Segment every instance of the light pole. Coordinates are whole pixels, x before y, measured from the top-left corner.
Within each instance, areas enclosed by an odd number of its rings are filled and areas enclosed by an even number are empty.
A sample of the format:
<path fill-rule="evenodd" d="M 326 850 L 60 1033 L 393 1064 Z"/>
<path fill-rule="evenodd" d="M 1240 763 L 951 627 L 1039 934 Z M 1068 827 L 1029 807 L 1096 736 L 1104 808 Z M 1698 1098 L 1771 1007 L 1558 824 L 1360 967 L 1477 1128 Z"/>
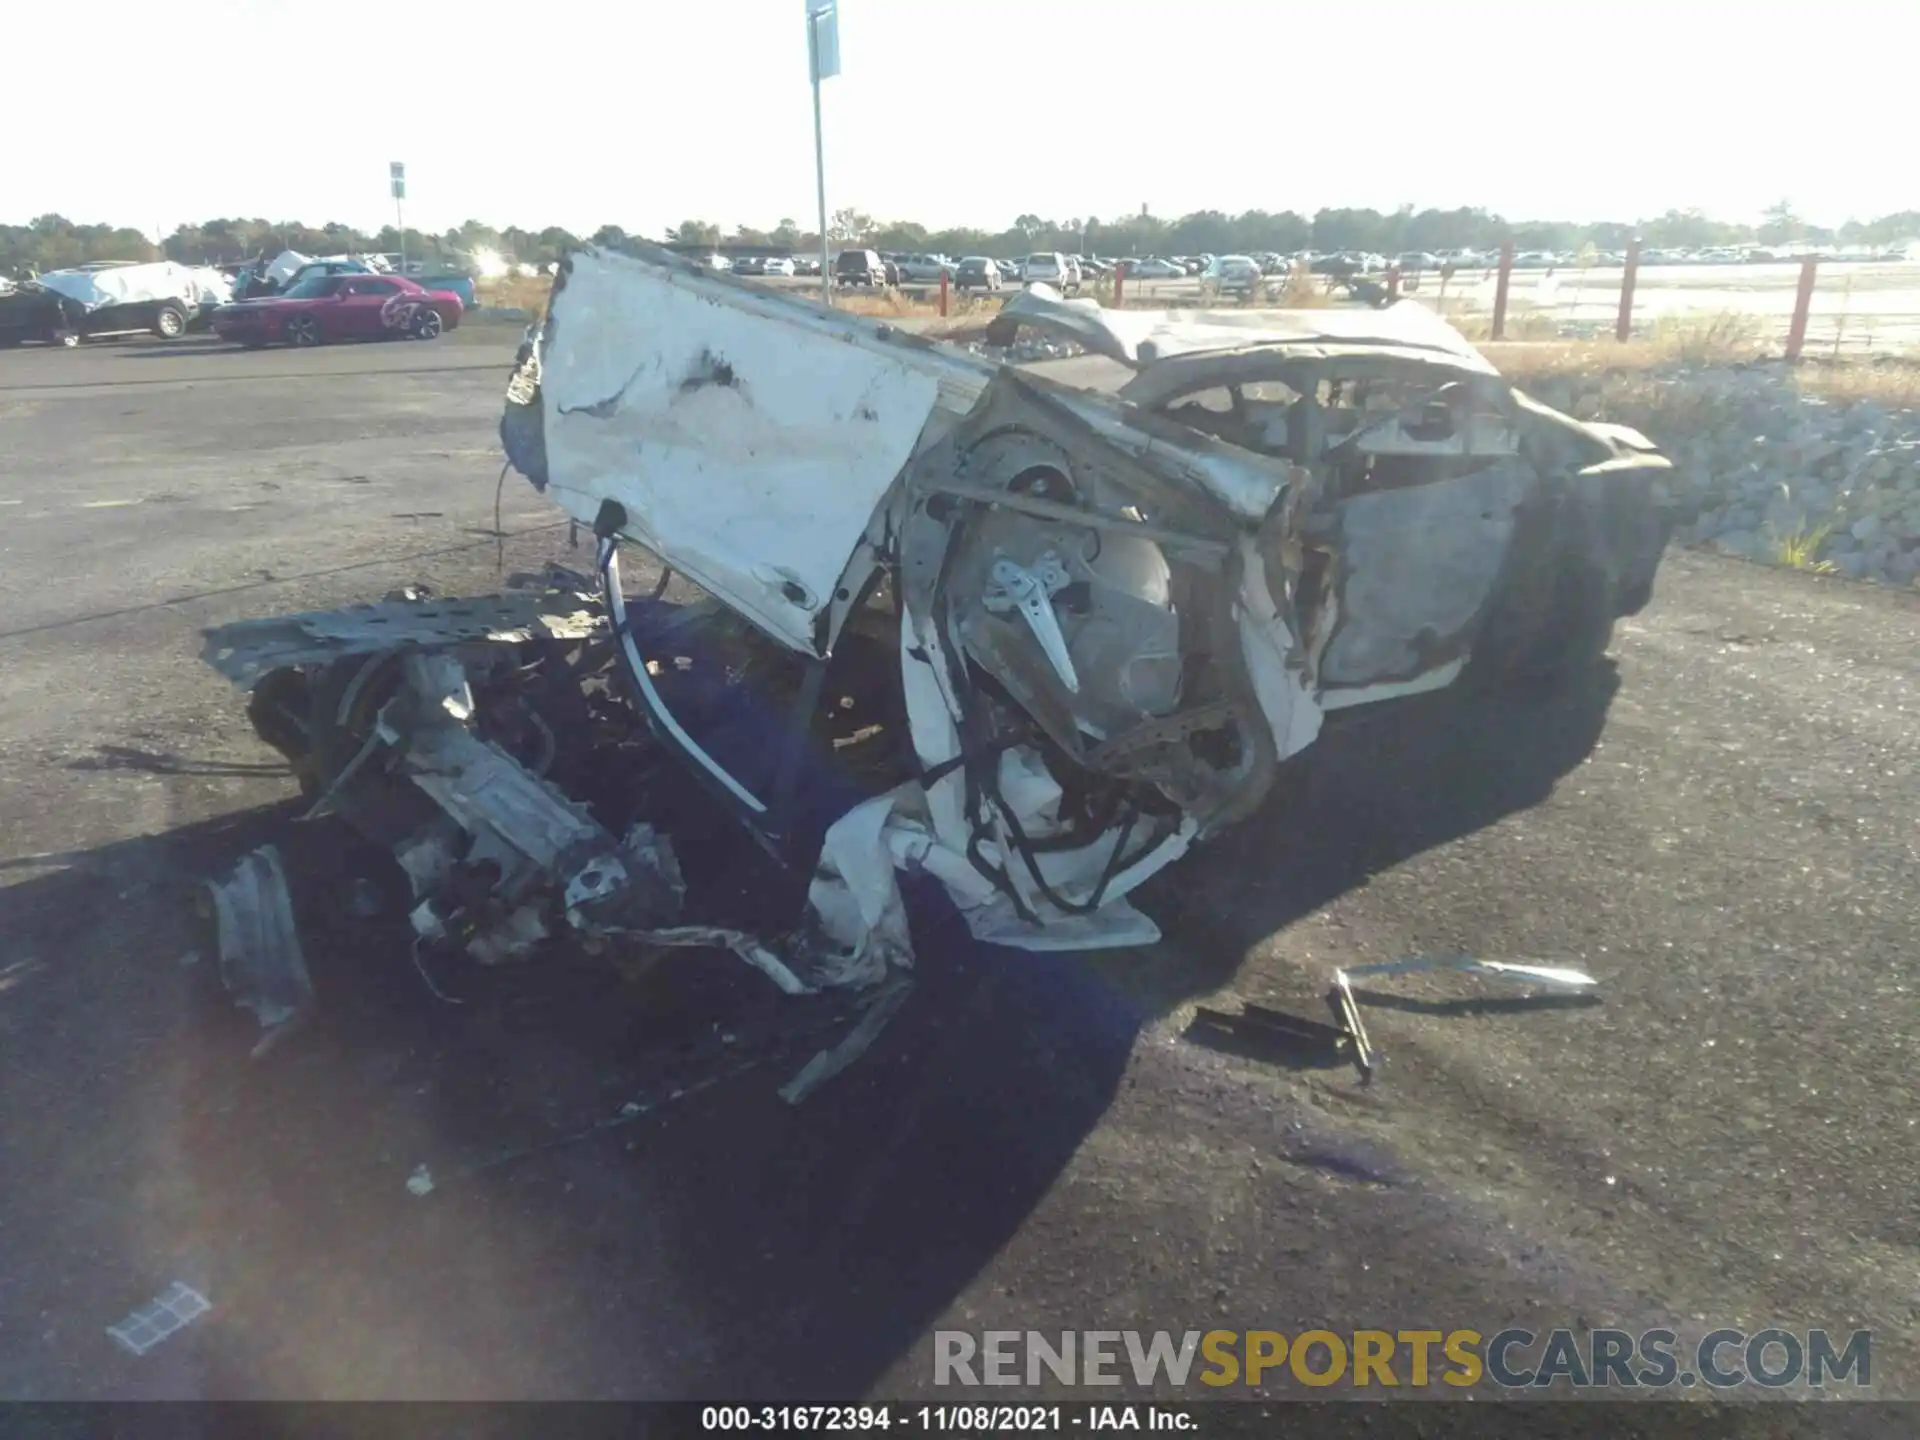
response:
<path fill-rule="evenodd" d="M 809 68 L 812 91 L 815 140 L 818 219 L 821 259 L 821 293 L 823 305 L 831 306 L 831 271 L 824 178 L 824 153 L 821 90 L 823 80 L 839 73 L 839 52 L 837 32 L 837 0 L 805 0 L 808 26 Z"/>

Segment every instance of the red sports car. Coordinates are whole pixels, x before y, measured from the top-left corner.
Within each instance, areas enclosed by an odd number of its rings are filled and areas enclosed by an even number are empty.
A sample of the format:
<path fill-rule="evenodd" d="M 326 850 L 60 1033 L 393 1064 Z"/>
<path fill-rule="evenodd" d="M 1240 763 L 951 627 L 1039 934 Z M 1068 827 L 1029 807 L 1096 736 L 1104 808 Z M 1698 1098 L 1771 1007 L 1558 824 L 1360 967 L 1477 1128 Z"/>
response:
<path fill-rule="evenodd" d="M 447 291 L 430 291 L 400 276 L 372 274 L 321 274 L 300 280 L 282 294 L 223 305 L 212 315 L 212 330 L 221 338 L 251 349 L 280 341 L 301 347 L 349 339 L 433 339 L 458 325 L 464 308 L 458 296 Z"/>

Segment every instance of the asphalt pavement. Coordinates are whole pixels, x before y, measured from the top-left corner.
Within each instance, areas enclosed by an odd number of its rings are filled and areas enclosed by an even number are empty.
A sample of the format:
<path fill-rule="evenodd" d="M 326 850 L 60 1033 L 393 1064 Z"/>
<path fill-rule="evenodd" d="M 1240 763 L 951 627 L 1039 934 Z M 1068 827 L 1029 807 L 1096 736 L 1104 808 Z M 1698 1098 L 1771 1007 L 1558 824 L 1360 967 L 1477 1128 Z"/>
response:
<path fill-rule="evenodd" d="M 761 992 L 710 960 L 631 980 L 584 962 L 512 978 L 465 1007 L 430 995 L 391 936 L 344 919 L 354 857 L 289 826 L 296 787 L 248 727 L 241 697 L 196 658 L 201 625 L 369 599 L 410 581 L 471 593 L 548 557 L 581 565 L 554 510 L 508 474 L 494 539 L 498 408 L 516 333 L 451 343 L 244 353 L 155 343 L 0 355 L 0 1322 L 0 1397 L 928 1397 L 934 1329 L 1629 1328 L 1874 1330 L 1874 1393 L 1920 1398 L 1920 1120 L 1916 1120 L 1920 597 L 1682 552 L 1669 556 L 1649 609 L 1621 625 L 1610 664 L 1561 696 L 1445 694 L 1353 716 L 1315 746 L 1265 814 L 1169 871 L 1138 898 L 1167 931 L 1156 948 L 1091 958 L 991 952 L 936 924 L 922 937 L 922 984 L 873 1054 L 797 1110 L 772 1096 L 785 1074 L 758 1072 L 579 1140 L 658 1079 L 662 1051 L 759 1011 Z M 276 836 L 314 878 L 316 1022 L 258 1061 L 251 1018 L 228 1005 L 187 898 L 202 878 Z M 1258 1040 L 1198 1030 L 1194 1008 L 1255 1002 L 1317 1018 L 1332 967 L 1436 950 L 1587 966 L 1602 982 L 1596 1004 L 1506 1003 L 1466 980 L 1384 984 L 1367 1020 L 1386 1061 L 1374 1084 Z M 141 1359 L 117 1349 L 105 1328 L 180 1280 L 214 1309 Z"/>

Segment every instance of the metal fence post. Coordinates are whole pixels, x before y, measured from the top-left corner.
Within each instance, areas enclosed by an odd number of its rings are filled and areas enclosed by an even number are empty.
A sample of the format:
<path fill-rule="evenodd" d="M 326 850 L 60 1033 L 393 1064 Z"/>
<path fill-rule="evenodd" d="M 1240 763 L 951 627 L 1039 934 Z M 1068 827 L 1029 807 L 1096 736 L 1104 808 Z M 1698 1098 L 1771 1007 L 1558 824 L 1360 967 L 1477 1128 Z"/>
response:
<path fill-rule="evenodd" d="M 1389 301 L 1397 301 L 1400 297 L 1400 292 L 1402 275 L 1400 267 L 1396 264 L 1388 268 L 1386 276 L 1386 288 Z"/>
<path fill-rule="evenodd" d="M 1502 241 L 1498 267 L 1490 339 L 1497 342 L 1504 338 L 1510 283 L 1514 260 L 1513 241 L 1509 238 Z"/>
<path fill-rule="evenodd" d="M 948 316 L 949 310 L 949 278 L 946 269 L 942 268 L 940 276 L 939 295 L 939 315 L 944 318 Z"/>
<path fill-rule="evenodd" d="M 1115 265 L 1114 288 L 1114 297 L 1113 302 L 1115 308 L 1122 308 L 1124 303 L 1124 283 L 1127 270 L 1127 265 L 1123 262 Z"/>
<path fill-rule="evenodd" d="M 1785 347 L 1785 358 L 1790 361 L 1799 360 L 1804 345 L 1809 321 L 1811 302 L 1815 286 L 1818 257 L 1806 256 L 1802 261 L 1794 308 Z"/>
<path fill-rule="evenodd" d="M 1640 262 L 1642 243 L 1637 237 L 1630 241 L 1626 254 L 1622 285 L 1615 331 L 1616 342 L 1625 343 L 1631 338 L 1632 316 L 1638 267 Z"/>

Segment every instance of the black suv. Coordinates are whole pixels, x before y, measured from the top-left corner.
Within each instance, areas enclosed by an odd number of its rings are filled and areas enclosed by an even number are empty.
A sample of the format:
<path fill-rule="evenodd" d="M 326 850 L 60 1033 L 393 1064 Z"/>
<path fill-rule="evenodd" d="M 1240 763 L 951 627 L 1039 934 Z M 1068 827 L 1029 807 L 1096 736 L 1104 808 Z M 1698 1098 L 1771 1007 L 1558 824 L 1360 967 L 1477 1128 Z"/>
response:
<path fill-rule="evenodd" d="M 877 287 L 888 283 L 887 268 L 876 251 L 862 249 L 842 251 L 835 260 L 833 273 L 835 282 L 840 285 L 861 285 Z"/>

